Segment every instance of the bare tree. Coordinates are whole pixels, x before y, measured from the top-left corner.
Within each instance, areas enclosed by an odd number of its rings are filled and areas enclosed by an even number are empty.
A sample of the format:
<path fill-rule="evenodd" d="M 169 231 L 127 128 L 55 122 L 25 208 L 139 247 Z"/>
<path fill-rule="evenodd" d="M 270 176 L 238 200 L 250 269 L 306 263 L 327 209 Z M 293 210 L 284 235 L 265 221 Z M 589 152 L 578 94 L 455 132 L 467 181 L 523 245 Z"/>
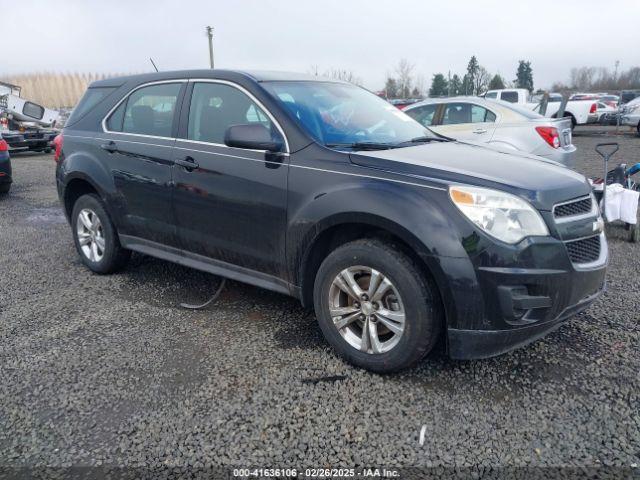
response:
<path fill-rule="evenodd" d="M 324 76 L 334 79 L 344 81 L 357 85 L 362 85 L 362 79 L 358 76 L 351 70 L 335 68 L 332 68 L 324 73 Z"/>
<path fill-rule="evenodd" d="M 309 75 L 318 76 L 321 74 L 319 72 L 319 68 L 317 64 L 313 65 L 311 65 L 308 70 Z"/>
<path fill-rule="evenodd" d="M 487 87 L 488 83 L 490 79 L 490 75 L 486 68 L 479 66 L 473 79 L 473 88 L 475 95 L 480 95 Z"/>
<path fill-rule="evenodd" d="M 411 63 L 406 59 L 402 58 L 399 62 L 395 69 L 395 73 L 397 74 L 397 81 L 399 88 L 401 97 L 409 97 L 411 90 L 413 82 L 413 78 L 412 76 L 415 65 Z"/>

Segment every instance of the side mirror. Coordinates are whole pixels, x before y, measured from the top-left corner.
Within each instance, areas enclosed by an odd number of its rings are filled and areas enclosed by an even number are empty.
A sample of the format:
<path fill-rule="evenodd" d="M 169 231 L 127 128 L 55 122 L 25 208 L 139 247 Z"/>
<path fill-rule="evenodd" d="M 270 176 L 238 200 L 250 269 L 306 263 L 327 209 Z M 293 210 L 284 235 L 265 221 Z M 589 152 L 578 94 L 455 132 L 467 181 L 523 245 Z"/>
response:
<path fill-rule="evenodd" d="M 269 129 L 259 123 L 253 123 L 251 124 L 245 124 L 233 125 L 227 128 L 224 139 L 225 145 L 231 147 L 261 150 L 265 150 L 271 152 L 281 152 L 283 145 L 282 140 L 274 140 Z"/>

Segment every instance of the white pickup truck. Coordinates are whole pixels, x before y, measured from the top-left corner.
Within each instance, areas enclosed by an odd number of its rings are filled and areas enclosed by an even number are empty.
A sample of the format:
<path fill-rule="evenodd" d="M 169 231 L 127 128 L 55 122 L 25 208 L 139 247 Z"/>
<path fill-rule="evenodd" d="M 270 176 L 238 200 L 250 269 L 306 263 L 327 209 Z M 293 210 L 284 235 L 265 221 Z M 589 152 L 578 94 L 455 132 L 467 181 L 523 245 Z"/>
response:
<path fill-rule="evenodd" d="M 572 100 L 567 102 L 565 110 L 564 117 L 569 117 L 572 122 L 572 126 L 594 123 L 598 122 L 597 101 L 591 100 Z M 489 90 L 482 96 L 488 99 L 500 100 L 522 105 L 540 114 L 540 101 L 535 101 L 531 98 L 528 90 L 524 89 L 501 89 L 499 90 Z M 560 94 L 550 93 L 545 116 L 556 119 L 563 98 Z"/>

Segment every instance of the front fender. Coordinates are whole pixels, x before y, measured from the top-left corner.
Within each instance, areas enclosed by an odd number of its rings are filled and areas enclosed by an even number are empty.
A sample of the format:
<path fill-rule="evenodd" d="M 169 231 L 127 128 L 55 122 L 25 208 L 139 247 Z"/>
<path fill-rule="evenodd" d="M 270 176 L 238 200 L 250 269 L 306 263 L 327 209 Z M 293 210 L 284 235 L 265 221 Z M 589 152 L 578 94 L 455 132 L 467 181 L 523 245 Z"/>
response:
<path fill-rule="evenodd" d="M 482 240 L 450 201 L 446 190 L 371 178 L 358 178 L 348 181 L 341 177 L 341 183 L 331 182 L 330 187 L 320 190 L 311 190 L 302 196 L 297 192 L 295 205 L 290 203 L 287 243 L 287 253 L 288 263 L 294 284 L 299 287 L 303 284 L 304 268 L 318 239 L 330 228 L 341 225 L 357 224 L 379 228 L 399 238 L 411 247 L 422 259 L 434 277 L 445 305 L 448 320 L 456 319 L 459 314 L 451 287 L 453 279 L 476 279 L 469 257 L 470 250 L 477 252 L 484 248 Z M 292 172 L 294 182 L 299 179 L 295 178 L 296 172 Z M 315 178 L 316 185 L 321 183 Z"/>

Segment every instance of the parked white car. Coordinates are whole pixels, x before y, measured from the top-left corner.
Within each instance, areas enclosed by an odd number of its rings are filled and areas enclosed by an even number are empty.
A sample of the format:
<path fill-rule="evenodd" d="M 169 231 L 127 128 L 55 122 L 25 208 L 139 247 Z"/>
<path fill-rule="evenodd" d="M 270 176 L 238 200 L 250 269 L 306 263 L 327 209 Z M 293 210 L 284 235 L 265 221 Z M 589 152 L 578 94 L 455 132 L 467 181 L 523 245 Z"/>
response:
<path fill-rule="evenodd" d="M 564 116 L 571 118 L 572 126 L 594 123 L 598 122 L 597 105 L 597 100 L 571 100 L 567 102 Z M 503 89 L 499 90 L 490 90 L 484 94 L 484 98 L 491 100 L 500 100 L 520 105 L 536 112 L 540 113 L 540 101 L 534 101 L 530 98 L 529 91 L 525 89 Z M 544 116 L 552 118 L 556 117 L 561 105 L 562 97 L 560 94 L 550 94 L 546 111 Z"/>
<path fill-rule="evenodd" d="M 620 107 L 621 123 L 624 125 L 635 127 L 640 136 L 640 97 L 638 97 L 625 104 Z"/>
<path fill-rule="evenodd" d="M 618 110 L 615 108 L 607 104 L 602 101 L 597 101 L 597 107 L 598 123 L 602 123 L 607 117 L 615 116 Z"/>
<path fill-rule="evenodd" d="M 442 135 L 460 140 L 470 140 L 488 144 L 503 149 L 516 150 L 544 157 L 563 164 L 569 167 L 573 166 L 576 148 L 572 143 L 571 123 L 569 119 L 549 119 L 529 110 L 507 102 L 486 100 L 478 97 L 454 97 L 456 98 L 428 99 L 409 106 L 403 111 L 425 126 Z"/>

